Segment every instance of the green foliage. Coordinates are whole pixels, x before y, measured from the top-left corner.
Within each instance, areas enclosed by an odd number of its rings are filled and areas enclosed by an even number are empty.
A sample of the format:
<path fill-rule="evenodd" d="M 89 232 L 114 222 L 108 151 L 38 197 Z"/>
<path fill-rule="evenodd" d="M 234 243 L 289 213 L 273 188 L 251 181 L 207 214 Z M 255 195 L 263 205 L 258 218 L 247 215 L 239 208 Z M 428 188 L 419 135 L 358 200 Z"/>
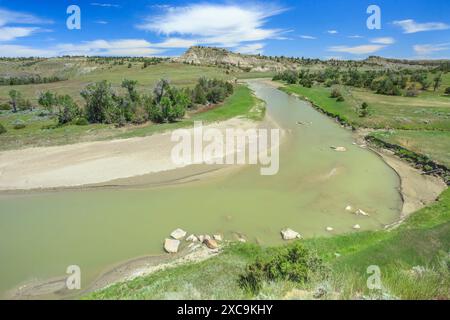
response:
<path fill-rule="evenodd" d="M 321 259 L 311 250 L 303 246 L 301 242 L 297 241 L 291 245 L 278 248 L 275 253 L 268 258 L 259 258 L 253 263 L 248 265 L 244 274 L 239 277 L 239 285 L 244 289 L 254 294 L 258 293 L 262 286 L 263 281 L 275 281 L 286 280 L 302 284 L 308 281 L 315 274 L 326 275 L 327 269 Z"/>
<path fill-rule="evenodd" d="M 363 102 L 361 105 L 361 107 L 359 111 L 359 116 L 363 118 L 368 116 L 369 114 L 369 106 L 367 102 Z"/>
<path fill-rule="evenodd" d="M 3 134 L 7 132 L 6 128 L 0 123 L 0 134 Z"/>
<path fill-rule="evenodd" d="M 84 126 L 89 124 L 88 120 L 86 118 L 82 117 L 78 118 L 74 121 L 74 123 L 75 125 L 80 126 Z"/>
<path fill-rule="evenodd" d="M 190 103 L 190 98 L 182 91 L 170 85 L 169 80 L 161 79 L 156 85 L 153 92 L 153 98 L 149 107 L 149 118 L 153 121 L 158 123 L 169 122 L 173 122 L 183 117 L 187 108 Z"/>
<path fill-rule="evenodd" d="M 94 84 L 90 84 L 81 92 L 81 96 L 85 99 L 86 103 L 86 107 L 85 109 L 87 118 L 90 123 L 112 123 L 117 119 L 115 111 L 116 111 L 116 103 L 114 99 L 114 92 L 112 91 L 111 84 L 106 81 L 102 81 Z"/>
<path fill-rule="evenodd" d="M 447 87 L 445 90 L 445 94 L 448 95 L 450 95 L 450 87 Z"/>
<path fill-rule="evenodd" d="M 57 99 L 56 96 L 56 95 L 49 91 L 45 91 L 47 92 L 41 92 L 39 96 L 38 101 L 39 105 L 40 105 L 48 111 L 53 113 L 54 111 L 53 109 L 56 104 Z"/>
<path fill-rule="evenodd" d="M 62 95 L 64 96 L 58 96 L 56 99 L 57 108 L 58 108 L 57 114 L 58 118 L 58 123 L 62 125 L 71 122 L 75 119 L 81 115 L 81 114 L 80 110 L 78 106 L 74 101 L 71 96 L 67 95 Z"/>
<path fill-rule="evenodd" d="M 337 89 L 336 88 L 332 90 L 330 96 L 332 98 L 337 98 L 342 97 L 342 96 L 341 92 Z"/>
<path fill-rule="evenodd" d="M 0 110 L 5 110 L 3 111 L 11 110 L 11 105 L 7 103 L 2 103 L 4 104 L 0 104 Z"/>

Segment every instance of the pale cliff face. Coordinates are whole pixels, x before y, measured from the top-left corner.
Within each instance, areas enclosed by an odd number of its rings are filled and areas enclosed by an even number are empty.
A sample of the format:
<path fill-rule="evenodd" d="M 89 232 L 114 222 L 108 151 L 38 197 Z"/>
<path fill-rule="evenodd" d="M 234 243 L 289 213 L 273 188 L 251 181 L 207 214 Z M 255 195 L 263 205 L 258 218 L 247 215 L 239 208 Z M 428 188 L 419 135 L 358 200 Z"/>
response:
<path fill-rule="evenodd" d="M 184 53 L 181 57 L 174 59 L 178 62 L 180 62 L 198 65 L 223 65 L 247 71 L 257 71 L 261 72 L 268 71 L 281 71 L 294 66 L 288 66 L 279 62 L 253 55 L 247 55 L 235 53 L 224 49 L 203 47 L 192 47 Z"/>

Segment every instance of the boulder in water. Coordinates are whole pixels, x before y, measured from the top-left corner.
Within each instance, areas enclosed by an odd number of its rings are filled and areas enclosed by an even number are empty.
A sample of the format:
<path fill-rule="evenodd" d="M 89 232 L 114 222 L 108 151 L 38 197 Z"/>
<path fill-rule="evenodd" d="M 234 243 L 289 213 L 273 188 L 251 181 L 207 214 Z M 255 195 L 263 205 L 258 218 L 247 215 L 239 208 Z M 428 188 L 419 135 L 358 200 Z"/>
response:
<path fill-rule="evenodd" d="M 297 232 L 291 229 L 287 228 L 283 230 L 282 229 L 281 234 L 283 239 L 285 240 L 289 240 L 300 239 L 301 237 L 301 235 Z"/>
<path fill-rule="evenodd" d="M 179 240 L 170 239 L 166 238 L 164 244 L 164 248 L 166 252 L 171 253 L 177 253 L 179 248 L 180 242 Z"/>
<path fill-rule="evenodd" d="M 186 231 L 183 230 L 179 228 L 175 230 L 169 235 L 173 238 L 177 240 L 179 240 L 185 237 L 186 235 Z"/>

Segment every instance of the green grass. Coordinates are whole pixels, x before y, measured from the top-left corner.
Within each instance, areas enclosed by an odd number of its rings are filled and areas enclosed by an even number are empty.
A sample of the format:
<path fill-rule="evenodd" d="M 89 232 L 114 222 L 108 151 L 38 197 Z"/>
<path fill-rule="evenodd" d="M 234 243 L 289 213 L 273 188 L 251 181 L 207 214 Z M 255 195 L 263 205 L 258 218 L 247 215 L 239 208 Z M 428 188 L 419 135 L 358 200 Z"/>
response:
<path fill-rule="evenodd" d="M 71 125 L 55 126 L 57 120 L 47 117 L 39 117 L 41 110 L 27 111 L 19 112 L 15 114 L 9 111 L 4 111 L 0 113 L 0 123 L 7 129 L 6 133 L 0 135 L 0 150 L 8 150 L 29 147 L 59 145 L 79 142 L 145 136 L 165 131 L 183 127 L 192 126 L 194 121 L 202 121 L 205 123 L 226 120 L 237 116 L 241 116 L 256 120 L 260 120 L 264 114 L 264 109 L 259 101 L 246 86 L 240 85 L 236 87 L 234 94 L 230 96 L 220 105 L 210 110 L 203 112 L 191 114 L 187 118 L 175 123 L 155 124 L 149 123 L 139 126 L 130 125 L 123 128 L 115 128 L 114 125 L 96 124 L 91 124 L 84 126 Z M 13 123 L 19 119 L 25 121 L 26 127 L 18 130 L 13 128 Z"/>
<path fill-rule="evenodd" d="M 328 238 L 307 239 L 303 241 L 307 247 L 317 252 L 331 268 L 332 272 L 328 281 L 318 283 L 298 284 L 287 281 L 266 284 L 257 298 L 283 298 L 291 289 L 296 288 L 313 291 L 316 287 L 326 285 L 336 294 L 332 297 L 347 298 L 357 298 L 362 296 L 383 297 L 387 296 L 405 299 L 450 299 L 450 259 L 449 255 L 450 243 L 450 190 L 446 190 L 441 196 L 439 201 L 415 213 L 397 228 L 389 231 L 376 231 L 355 233 Z M 245 266 L 259 256 L 274 255 L 280 247 L 266 248 L 250 244 L 235 244 L 226 248 L 222 254 L 200 263 L 192 263 L 158 272 L 151 275 L 116 284 L 88 295 L 85 299 L 241 299 L 256 298 L 238 287 L 238 277 L 245 270 Z M 368 275 L 366 272 L 369 265 L 377 265 L 381 272 L 382 292 L 369 290 L 366 285 Z M 415 275 L 411 269 L 416 266 L 423 266 L 426 270 L 422 276 Z"/>
<path fill-rule="evenodd" d="M 376 138 L 389 143 L 399 145 L 418 154 L 426 155 L 437 163 L 444 165 L 450 168 L 450 135 L 448 132 L 438 131 L 426 131 L 404 130 L 397 130 L 393 131 L 385 131 L 372 133 Z"/>
<path fill-rule="evenodd" d="M 281 89 L 286 92 L 297 94 L 301 96 L 306 97 L 323 110 L 329 113 L 339 117 L 352 126 L 382 129 L 431 130 L 437 130 L 450 131 L 450 98 L 439 93 L 425 92 L 417 97 L 389 96 L 376 94 L 364 89 L 337 86 L 346 100 L 342 102 L 337 102 L 336 99 L 330 98 L 331 88 L 327 88 L 322 86 L 314 86 L 311 88 L 306 88 L 299 85 L 289 85 Z M 359 115 L 359 108 L 363 102 L 367 102 L 369 106 L 369 116 L 361 118 Z"/>

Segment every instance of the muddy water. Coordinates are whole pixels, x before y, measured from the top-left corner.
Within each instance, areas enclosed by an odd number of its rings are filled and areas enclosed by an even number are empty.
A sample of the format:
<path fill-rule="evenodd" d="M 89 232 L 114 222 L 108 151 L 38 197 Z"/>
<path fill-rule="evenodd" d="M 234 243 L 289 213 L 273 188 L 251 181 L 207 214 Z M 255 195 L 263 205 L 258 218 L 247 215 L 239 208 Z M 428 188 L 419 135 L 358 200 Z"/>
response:
<path fill-rule="evenodd" d="M 180 227 L 190 232 L 201 234 L 223 233 L 227 239 L 233 239 L 234 233 L 240 233 L 250 240 L 269 245 L 281 243 L 279 232 L 283 227 L 289 227 L 308 237 L 327 235 L 326 227 L 334 227 L 334 234 L 354 231 L 352 225 L 360 224 L 361 230 L 378 229 L 398 218 L 402 200 L 397 190 L 399 182 L 395 173 L 373 153 L 352 144 L 351 133 L 315 110 L 308 104 L 275 89 L 260 81 L 250 81 L 250 86 L 260 98 L 266 101 L 268 114 L 287 132 L 280 148 L 280 171 L 275 176 L 260 176 L 259 167 L 252 166 L 204 180 L 162 187 L 86 190 L 23 194 L 0 194 L 0 292 L 4 292 L 23 282 L 63 275 L 68 265 L 80 265 L 82 272 L 82 282 L 84 287 L 112 264 L 139 256 L 162 253 L 162 241 L 173 229 Z M 345 210 L 347 204 L 370 213 L 370 217 L 357 216 Z M 329 146 L 345 146 L 348 152 L 336 152 Z M 308 125 L 299 125 L 298 120 Z"/>

